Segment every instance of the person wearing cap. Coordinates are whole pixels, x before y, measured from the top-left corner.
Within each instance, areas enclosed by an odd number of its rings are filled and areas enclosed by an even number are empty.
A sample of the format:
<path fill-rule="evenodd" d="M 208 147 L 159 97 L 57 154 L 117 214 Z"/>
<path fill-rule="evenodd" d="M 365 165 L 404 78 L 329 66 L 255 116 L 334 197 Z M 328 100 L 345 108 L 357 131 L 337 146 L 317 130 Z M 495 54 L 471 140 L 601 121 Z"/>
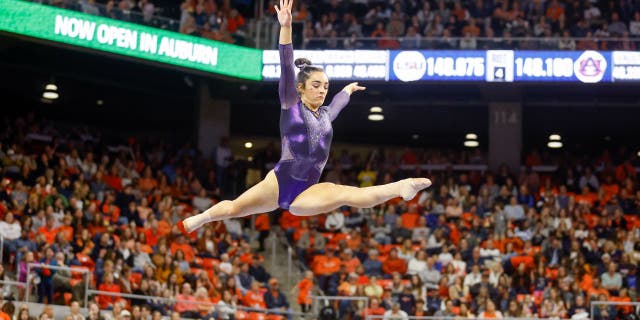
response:
<path fill-rule="evenodd" d="M 131 314 L 128 310 L 124 309 L 120 312 L 119 317 L 119 319 L 122 320 L 126 320 L 131 319 Z"/>
<path fill-rule="evenodd" d="M 278 279 L 274 278 L 270 278 L 268 282 L 268 287 L 267 291 L 264 295 L 264 299 L 267 309 L 276 309 L 282 311 L 289 311 L 289 304 L 285 295 L 280 291 Z M 289 315 L 289 319 L 291 319 L 291 315 Z"/>

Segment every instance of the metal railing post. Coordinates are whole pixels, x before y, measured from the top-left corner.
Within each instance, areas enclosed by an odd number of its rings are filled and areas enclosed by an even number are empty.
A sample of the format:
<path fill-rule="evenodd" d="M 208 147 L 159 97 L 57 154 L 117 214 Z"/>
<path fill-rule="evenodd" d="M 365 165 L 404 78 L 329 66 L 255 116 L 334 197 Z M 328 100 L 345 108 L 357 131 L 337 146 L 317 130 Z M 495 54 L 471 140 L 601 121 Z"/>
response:
<path fill-rule="evenodd" d="M 293 263 L 292 262 L 292 250 L 291 246 L 288 246 L 287 249 L 288 254 L 287 261 L 288 266 L 287 273 L 287 285 L 290 289 L 291 286 L 292 268 Z"/>
<path fill-rule="evenodd" d="M 271 262 L 272 266 L 272 270 L 275 270 L 276 268 L 277 242 L 277 238 L 274 233 L 272 236 L 272 257 Z"/>

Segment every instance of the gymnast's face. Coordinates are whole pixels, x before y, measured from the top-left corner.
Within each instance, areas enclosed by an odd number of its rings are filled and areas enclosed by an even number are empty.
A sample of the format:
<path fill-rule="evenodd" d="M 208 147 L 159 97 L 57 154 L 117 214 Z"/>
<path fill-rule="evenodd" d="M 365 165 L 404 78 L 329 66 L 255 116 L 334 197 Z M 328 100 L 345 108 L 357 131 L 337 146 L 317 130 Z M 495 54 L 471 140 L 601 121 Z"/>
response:
<path fill-rule="evenodd" d="M 321 71 L 317 71 L 310 73 L 304 84 L 298 82 L 297 88 L 300 93 L 300 95 L 302 102 L 314 108 L 317 108 L 323 105 L 326 95 L 327 95 L 329 83 L 327 75 Z"/>

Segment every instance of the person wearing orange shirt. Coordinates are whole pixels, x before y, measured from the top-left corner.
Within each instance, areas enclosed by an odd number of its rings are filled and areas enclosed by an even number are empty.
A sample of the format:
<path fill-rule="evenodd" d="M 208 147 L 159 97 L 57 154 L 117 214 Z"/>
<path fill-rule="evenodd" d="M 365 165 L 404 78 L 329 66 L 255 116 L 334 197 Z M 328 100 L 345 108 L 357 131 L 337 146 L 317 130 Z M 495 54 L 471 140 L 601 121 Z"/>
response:
<path fill-rule="evenodd" d="M 420 215 L 417 210 L 418 206 L 415 204 L 410 204 L 408 207 L 408 211 L 404 213 L 401 215 L 402 223 L 402 227 L 411 230 L 417 226 Z"/>
<path fill-rule="evenodd" d="M 398 257 L 398 248 L 393 248 L 390 252 L 389 257 L 384 261 L 382 265 L 382 269 L 384 274 L 390 276 L 392 273 L 397 272 L 401 274 L 405 274 L 407 270 L 407 265 L 406 261 Z"/>
<path fill-rule="evenodd" d="M 170 250 L 173 255 L 175 255 L 176 251 L 180 249 L 184 254 L 184 260 L 187 261 L 191 261 L 195 258 L 195 254 L 193 250 L 192 246 L 185 241 L 185 236 L 181 234 L 179 234 L 176 240 L 176 241 L 171 243 Z"/>
<path fill-rule="evenodd" d="M 598 299 L 599 295 L 603 295 L 607 297 L 608 300 L 609 296 L 609 291 L 603 287 L 602 288 L 601 282 L 599 277 L 593 277 L 591 287 L 587 289 L 587 295 L 591 300 Z"/>
<path fill-rule="evenodd" d="M 227 22 L 227 29 L 229 33 L 233 34 L 237 32 L 239 28 L 243 27 L 245 24 L 245 19 L 239 13 L 236 9 L 232 9 L 229 15 Z"/>
<path fill-rule="evenodd" d="M 74 235 L 74 230 L 72 226 L 73 218 L 71 215 L 68 214 L 64 216 L 63 221 L 63 225 L 59 227 L 57 233 L 63 234 L 64 238 L 69 242 L 73 241 Z"/>
<path fill-rule="evenodd" d="M 195 319 L 200 318 L 200 315 L 198 305 L 196 298 L 192 293 L 191 285 L 186 281 L 182 286 L 182 290 L 180 294 L 176 295 L 176 302 L 174 306 L 174 311 L 179 313 L 182 317 Z"/>
<path fill-rule="evenodd" d="M 264 300 L 264 296 L 260 288 L 260 283 L 254 280 L 251 284 L 251 290 L 247 291 L 245 295 L 242 300 L 243 305 L 253 308 L 266 308 L 266 304 Z"/>
<path fill-rule="evenodd" d="M 355 272 L 356 268 L 361 264 L 360 260 L 356 257 L 353 256 L 353 252 L 351 248 L 346 248 L 343 252 L 341 259 L 341 265 L 347 273 L 350 273 Z"/>
<path fill-rule="evenodd" d="M 589 207 L 593 207 L 593 206 L 598 199 L 598 196 L 594 193 L 590 191 L 589 187 L 586 186 L 581 189 L 582 193 L 575 195 L 575 200 L 576 204 L 583 205 L 588 205 Z"/>
<path fill-rule="evenodd" d="M 311 295 L 314 284 L 314 276 L 312 271 L 306 271 L 302 280 L 290 291 L 292 295 L 297 289 L 298 293 L 297 298 L 297 302 L 299 305 L 302 312 L 305 313 L 311 310 L 312 301 L 311 299 Z"/>
<path fill-rule="evenodd" d="M 612 197 L 617 195 L 618 194 L 620 190 L 619 185 L 614 182 L 613 180 L 613 176 L 609 175 L 605 178 L 605 182 L 601 185 L 601 188 L 604 193 L 604 198 L 602 199 L 602 203 L 608 203 L 608 202 Z"/>
<path fill-rule="evenodd" d="M 312 262 L 312 270 L 318 278 L 318 284 L 322 290 L 331 294 L 335 295 L 336 293 L 338 277 L 338 272 L 340 269 L 341 260 L 334 255 L 334 248 L 326 248 L 326 255 L 317 255 Z"/>
<path fill-rule="evenodd" d="M 108 174 L 105 173 L 102 177 L 102 181 L 108 186 L 114 189 L 119 192 L 122 190 L 122 180 L 119 176 L 117 172 L 118 168 L 114 165 L 110 168 L 110 170 Z"/>
<path fill-rule="evenodd" d="M 55 228 L 55 224 L 54 226 L 55 221 L 53 216 L 49 214 L 46 218 L 45 222 L 46 224 L 38 229 L 38 233 L 44 235 L 45 239 L 45 241 L 49 244 L 53 244 L 55 240 L 56 235 L 58 231 L 58 228 Z"/>
<path fill-rule="evenodd" d="M 138 180 L 138 187 L 141 191 L 146 193 L 147 192 L 158 186 L 158 182 L 154 177 L 153 179 L 153 174 L 150 166 L 148 166 L 144 169 L 143 176 L 143 177 Z"/>
<path fill-rule="evenodd" d="M 382 316 L 387 311 L 381 306 L 380 305 L 380 300 L 377 298 L 371 298 L 369 305 L 367 308 L 363 309 L 362 314 L 363 318 L 365 318 L 368 316 Z"/>
<path fill-rule="evenodd" d="M 11 301 L 7 301 L 2 305 L 2 309 L 0 311 L 0 320 L 12 320 L 13 313 L 15 312 L 15 307 Z M 20 319 L 22 318 L 16 317 L 16 319 Z"/>
<path fill-rule="evenodd" d="M 296 216 L 292 214 L 288 211 L 284 211 L 280 217 L 279 222 L 281 229 L 285 231 L 286 236 L 289 241 L 295 243 L 299 238 L 302 232 L 306 232 L 306 230 L 302 230 L 302 222 L 305 221 L 305 228 L 306 226 L 306 221 L 307 217 L 300 216 Z"/>
<path fill-rule="evenodd" d="M 112 273 L 106 273 L 103 278 L 103 282 L 99 285 L 98 290 L 101 291 L 115 293 L 120 293 L 120 286 L 114 283 L 114 278 Z M 104 310 L 108 308 L 112 308 L 116 302 L 118 297 L 110 295 L 98 295 L 97 302 L 102 310 Z"/>

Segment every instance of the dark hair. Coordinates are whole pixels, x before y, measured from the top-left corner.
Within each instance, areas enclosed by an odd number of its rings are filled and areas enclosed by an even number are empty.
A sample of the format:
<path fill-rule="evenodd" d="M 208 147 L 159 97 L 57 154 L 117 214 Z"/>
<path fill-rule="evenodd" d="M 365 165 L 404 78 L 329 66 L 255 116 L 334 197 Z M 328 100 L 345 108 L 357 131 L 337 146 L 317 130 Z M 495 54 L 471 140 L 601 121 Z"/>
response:
<path fill-rule="evenodd" d="M 325 72 L 321 67 L 313 66 L 310 60 L 305 58 L 299 58 L 294 61 L 294 65 L 300 70 L 297 75 L 297 83 L 301 83 L 304 87 L 305 82 L 309 77 L 312 72 L 318 72 L 316 71 Z"/>

